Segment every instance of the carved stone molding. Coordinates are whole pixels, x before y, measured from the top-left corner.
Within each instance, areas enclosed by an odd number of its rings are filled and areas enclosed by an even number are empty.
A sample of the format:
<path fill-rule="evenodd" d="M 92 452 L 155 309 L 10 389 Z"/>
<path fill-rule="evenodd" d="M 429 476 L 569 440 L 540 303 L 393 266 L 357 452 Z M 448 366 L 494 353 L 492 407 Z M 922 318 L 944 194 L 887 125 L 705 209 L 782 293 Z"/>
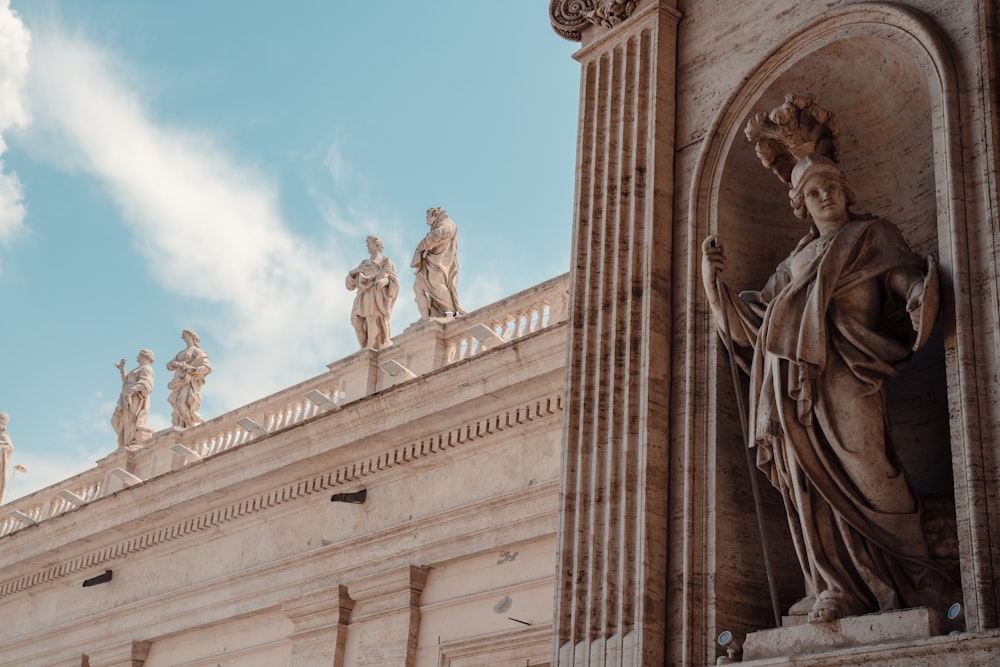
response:
<path fill-rule="evenodd" d="M 145 663 L 151 646 L 151 642 L 145 641 L 129 641 L 124 643 L 89 652 L 87 664 L 93 667 L 140 667 Z"/>
<path fill-rule="evenodd" d="M 550 20 L 553 28 L 557 34 L 571 41 L 581 41 L 583 30 L 591 25 L 599 25 L 610 29 L 627 19 L 635 9 L 638 0 L 550 0 Z"/>
<path fill-rule="evenodd" d="M 343 667 L 346 642 L 347 627 L 355 602 L 349 595 L 347 587 L 342 584 L 335 587 L 320 590 L 282 605 L 282 612 L 294 623 L 295 631 L 288 637 L 292 644 L 292 663 L 304 667 L 308 665 L 328 665 L 332 667 Z"/>
<path fill-rule="evenodd" d="M 110 561 L 178 539 L 193 535 L 274 507 L 364 479 L 460 447 L 471 445 L 482 439 L 562 413 L 563 409 L 561 391 L 553 394 L 511 407 L 416 440 L 406 442 L 373 455 L 368 455 L 305 479 L 299 480 L 184 519 L 105 546 L 34 572 L 0 582 L 0 599 L 61 578 L 101 566 Z"/>

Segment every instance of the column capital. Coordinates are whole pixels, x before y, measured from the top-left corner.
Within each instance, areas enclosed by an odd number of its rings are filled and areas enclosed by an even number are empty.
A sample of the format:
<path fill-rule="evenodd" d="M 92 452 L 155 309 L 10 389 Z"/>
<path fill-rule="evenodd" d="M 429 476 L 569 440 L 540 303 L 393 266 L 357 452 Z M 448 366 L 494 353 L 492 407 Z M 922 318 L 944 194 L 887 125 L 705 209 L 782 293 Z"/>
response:
<path fill-rule="evenodd" d="M 136 641 L 132 640 L 93 651 L 87 651 L 88 664 L 92 667 L 141 667 L 144 663 L 151 647 L 151 641 Z"/>
<path fill-rule="evenodd" d="M 296 632 L 304 632 L 316 629 L 348 623 L 355 601 L 349 597 L 346 586 L 340 585 L 311 593 L 302 597 L 285 602 L 282 606 L 283 613 L 293 622 Z"/>
<path fill-rule="evenodd" d="M 638 0 L 551 0 L 549 11 L 551 24 L 556 33 L 570 41 L 581 41 L 583 30 L 592 25 L 598 25 L 608 28 L 612 28 L 628 18 L 635 10 Z"/>
<path fill-rule="evenodd" d="M 291 656 L 293 664 L 299 667 L 343 667 L 344 663 L 347 635 L 347 627 L 355 602 L 349 597 L 347 587 L 342 584 L 308 594 L 296 599 L 285 602 L 282 606 L 282 612 L 293 622 L 294 630 L 288 637 L 292 648 Z"/>

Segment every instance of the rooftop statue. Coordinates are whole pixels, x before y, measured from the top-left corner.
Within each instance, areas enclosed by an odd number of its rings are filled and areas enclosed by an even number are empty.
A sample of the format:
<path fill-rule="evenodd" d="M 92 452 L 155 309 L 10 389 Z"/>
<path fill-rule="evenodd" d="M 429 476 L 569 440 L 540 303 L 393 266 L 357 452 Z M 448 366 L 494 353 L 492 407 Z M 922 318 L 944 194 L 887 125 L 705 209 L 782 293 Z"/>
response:
<path fill-rule="evenodd" d="M 856 198 L 845 174 L 835 163 L 837 131 L 832 116 L 807 97 L 787 96 L 785 105 L 751 120 L 747 132 L 763 162 L 788 184 L 793 213 L 809 225 L 804 236 L 759 292 L 735 293 L 720 280 L 727 260 L 716 235 L 704 240 L 702 268 L 704 287 L 721 335 L 752 349 L 747 445 L 756 451 L 756 465 L 782 495 L 794 545 L 805 579 L 806 597 L 788 612 L 820 623 L 844 616 L 916 606 L 942 607 L 953 601 L 950 578 L 930 554 L 921 523 L 921 504 L 911 488 L 893 450 L 886 405 L 885 383 L 925 341 L 936 319 L 939 301 L 937 269 L 933 257 L 921 258 L 911 250 L 894 223 L 851 211 Z"/>
<path fill-rule="evenodd" d="M 165 367 L 175 374 L 166 387 L 171 390 L 168 401 L 173 408 L 172 419 L 173 427 L 187 428 L 201 424 L 204 420 L 199 413 L 202 398 L 201 390 L 211 369 L 208 356 L 200 347 L 200 338 L 197 333 L 190 329 L 183 329 L 181 336 L 188 347 L 178 353 Z"/>
<path fill-rule="evenodd" d="M 151 365 L 155 360 L 152 351 L 143 348 L 137 356 L 138 366 L 126 374 L 125 370 L 126 360 L 122 359 L 114 365 L 119 369 L 122 382 L 122 389 L 111 423 L 118 436 L 118 447 L 123 448 L 137 446 L 152 436 L 152 431 L 147 426 L 150 398 L 154 383 L 154 373 Z"/>
<path fill-rule="evenodd" d="M 9 421 L 9 415 L 4 412 L 0 412 L 0 503 L 2 503 L 5 496 L 6 485 L 11 474 L 11 467 L 10 463 L 14 447 L 7 429 Z"/>
<path fill-rule="evenodd" d="M 352 309 L 351 320 L 361 347 L 376 350 L 392 345 L 390 326 L 391 312 L 399 293 L 399 283 L 396 269 L 392 261 L 383 255 L 384 245 L 380 238 L 368 235 L 366 242 L 370 258 L 362 262 L 346 276 L 346 289 L 357 291 Z"/>
<path fill-rule="evenodd" d="M 452 317 L 466 313 L 459 305 L 457 293 L 459 267 L 457 249 L 457 229 L 455 223 L 448 217 L 445 209 L 441 207 L 427 209 L 426 222 L 431 228 L 416 248 L 411 265 L 416 271 L 414 286 L 418 308 L 422 319 L 445 317 Z"/>

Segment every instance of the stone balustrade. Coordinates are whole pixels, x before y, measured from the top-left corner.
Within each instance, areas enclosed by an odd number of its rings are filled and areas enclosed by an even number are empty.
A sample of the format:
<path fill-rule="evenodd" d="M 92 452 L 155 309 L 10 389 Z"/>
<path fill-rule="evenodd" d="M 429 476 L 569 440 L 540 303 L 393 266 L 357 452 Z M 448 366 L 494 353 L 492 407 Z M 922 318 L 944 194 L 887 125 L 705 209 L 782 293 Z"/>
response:
<path fill-rule="evenodd" d="M 446 324 L 447 363 L 452 363 L 486 350 L 492 345 L 508 342 L 566 319 L 568 303 L 568 281 L 566 276 L 560 276 L 520 293 L 511 296 Z"/>
<path fill-rule="evenodd" d="M 96 467 L 4 505 L 0 514 L 0 537 L 73 510 L 96 499 L 284 429 L 394 385 L 470 357 L 566 320 L 568 309 L 568 274 L 564 274 L 457 318 L 419 321 L 394 338 L 395 345 L 378 352 L 362 350 L 328 365 L 327 372 L 188 429 L 169 428 L 154 434 L 152 438 L 134 451 L 118 450 L 99 461 Z"/>

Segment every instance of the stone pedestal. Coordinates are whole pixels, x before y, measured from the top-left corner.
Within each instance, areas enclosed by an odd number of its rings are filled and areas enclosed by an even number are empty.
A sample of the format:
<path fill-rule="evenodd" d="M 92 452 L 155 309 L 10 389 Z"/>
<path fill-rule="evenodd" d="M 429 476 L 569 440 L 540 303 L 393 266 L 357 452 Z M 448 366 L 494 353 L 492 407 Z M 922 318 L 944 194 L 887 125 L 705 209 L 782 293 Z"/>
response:
<path fill-rule="evenodd" d="M 355 603 L 349 596 L 346 586 L 339 586 L 314 593 L 284 604 L 281 611 L 294 623 L 295 632 L 289 636 L 292 646 L 291 660 L 294 665 L 302 667 L 343 667 L 347 632 L 347 623 Z"/>
<path fill-rule="evenodd" d="M 553 2 L 549 11 L 557 33 L 584 42 L 576 57 L 582 66 L 574 228 L 566 407 L 567 411 L 560 519 L 556 636 L 558 665 L 660 665 L 665 661 L 668 412 L 670 396 L 670 288 L 672 239 L 676 28 L 679 15 L 671 2 L 607 3 L 590 13 L 583 2 Z"/>
<path fill-rule="evenodd" d="M 118 448 L 112 453 L 97 461 L 98 467 L 105 472 L 102 495 L 109 495 L 123 489 L 128 486 L 118 477 L 110 472 L 116 468 L 135 475 L 137 467 L 137 457 L 138 447 Z"/>
<path fill-rule="evenodd" d="M 743 662 L 770 658 L 799 656 L 853 647 L 868 646 L 900 641 L 924 639 L 942 634 L 949 629 L 945 618 L 939 612 L 926 608 L 914 608 L 845 618 L 827 623 L 812 623 L 804 622 L 748 634 L 743 644 Z"/>

